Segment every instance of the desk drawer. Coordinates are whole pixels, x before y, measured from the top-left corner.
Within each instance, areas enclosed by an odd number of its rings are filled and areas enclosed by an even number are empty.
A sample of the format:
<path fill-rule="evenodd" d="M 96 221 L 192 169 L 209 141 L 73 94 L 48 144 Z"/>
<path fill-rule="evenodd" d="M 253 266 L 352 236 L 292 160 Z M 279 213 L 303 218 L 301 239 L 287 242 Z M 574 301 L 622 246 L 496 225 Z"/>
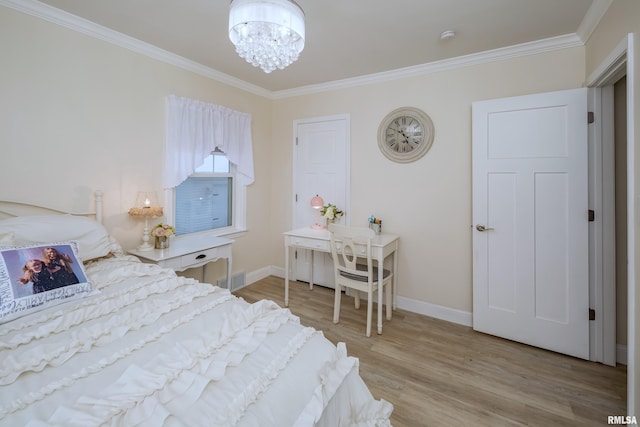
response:
<path fill-rule="evenodd" d="M 359 257 L 366 257 L 366 252 L 367 246 L 365 245 L 356 244 L 355 246 L 356 256 Z M 343 249 L 343 246 L 341 242 L 337 242 L 336 244 L 336 248 L 339 253 L 341 253 Z"/>
<path fill-rule="evenodd" d="M 329 241 L 302 237 L 290 236 L 289 239 L 289 245 L 293 246 L 315 250 L 319 251 L 330 252 Z"/>
<path fill-rule="evenodd" d="M 221 257 L 222 253 L 220 248 L 213 248 L 185 255 L 180 258 L 180 268 L 188 268 L 191 266 L 198 266 L 215 260 Z"/>

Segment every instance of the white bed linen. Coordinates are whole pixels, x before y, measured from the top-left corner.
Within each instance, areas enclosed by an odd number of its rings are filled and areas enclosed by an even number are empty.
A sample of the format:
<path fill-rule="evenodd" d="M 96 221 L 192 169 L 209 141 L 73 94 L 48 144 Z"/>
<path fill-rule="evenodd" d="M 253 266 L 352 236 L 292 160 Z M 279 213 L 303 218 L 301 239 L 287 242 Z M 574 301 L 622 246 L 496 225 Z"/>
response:
<path fill-rule="evenodd" d="M 358 426 L 388 425 L 393 405 L 383 400 L 375 401 L 358 373 L 358 360 L 347 356 L 344 344 L 334 346 L 318 331 L 301 326 L 298 318 L 269 300 L 249 304 L 218 287 L 177 276 L 172 270 L 141 262 L 135 257 L 120 255 L 87 265 L 87 275 L 101 294 L 64 304 L 0 325 L 0 426 L 84 426 L 101 425 L 124 426 Z"/>

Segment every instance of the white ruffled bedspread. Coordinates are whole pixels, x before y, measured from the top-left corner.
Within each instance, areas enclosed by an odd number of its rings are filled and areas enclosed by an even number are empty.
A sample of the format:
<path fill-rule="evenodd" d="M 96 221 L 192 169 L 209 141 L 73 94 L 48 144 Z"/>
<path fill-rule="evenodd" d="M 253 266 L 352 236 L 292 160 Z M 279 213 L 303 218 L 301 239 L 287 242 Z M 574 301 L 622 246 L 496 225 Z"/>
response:
<path fill-rule="evenodd" d="M 388 426 L 393 407 L 389 402 L 374 399 L 358 373 L 358 360 L 348 356 L 343 342 L 336 347 L 318 331 L 300 325 L 299 319 L 269 300 L 249 304 L 220 288 L 178 276 L 171 270 L 143 263 L 131 255 L 102 259 L 87 266 L 87 275 L 100 293 L 84 299 L 67 303 L 0 325 L 0 426 L 217 426 Z"/>

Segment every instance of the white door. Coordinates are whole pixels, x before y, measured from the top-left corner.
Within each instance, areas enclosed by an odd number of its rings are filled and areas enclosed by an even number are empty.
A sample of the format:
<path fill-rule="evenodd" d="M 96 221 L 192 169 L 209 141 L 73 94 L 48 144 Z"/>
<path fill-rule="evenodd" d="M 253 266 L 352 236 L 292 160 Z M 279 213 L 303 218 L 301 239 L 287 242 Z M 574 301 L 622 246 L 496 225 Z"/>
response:
<path fill-rule="evenodd" d="M 589 359 L 588 192 L 587 88 L 473 103 L 473 143 L 472 156 L 473 178 L 473 328 L 479 331 L 585 359 Z"/>
<path fill-rule="evenodd" d="M 293 228 L 310 227 L 316 220 L 316 212 L 310 205 L 311 198 L 318 195 L 327 203 L 331 203 L 345 211 L 345 216 L 342 220 L 345 224 L 349 213 L 348 207 L 349 175 L 349 116 L 332 116 L 294 121 L 294 150 L 293 181 L 294 199 Z M 303 281 L 309 281 L 313 258 L 313 283 L 333 287 L 333 270 L 331 256 L 327 254 L 297 249 L 292 265 L 293 278 Z"/>

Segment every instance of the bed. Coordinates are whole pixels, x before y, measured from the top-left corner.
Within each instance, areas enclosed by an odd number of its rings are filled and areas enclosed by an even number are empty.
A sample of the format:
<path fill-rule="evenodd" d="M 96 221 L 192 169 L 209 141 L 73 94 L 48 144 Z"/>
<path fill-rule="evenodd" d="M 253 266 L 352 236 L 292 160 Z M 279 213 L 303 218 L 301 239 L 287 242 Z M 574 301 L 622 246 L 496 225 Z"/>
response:
<path fill-rule="evenodd" d="M 374 399 L 358 372 L 358 360 L 348 356 L 345 344 L 332 345 L 319 331 L 303 326 L 293 313 L 266 300 L 251 304 L 232 295 L 228 290 L 179 276 L 172 271 L 127 255 L 101 224 L 101 194 L 96 193 L 96 209 L 90 216 L 29 209 L 29 215 L 22 215 L 22 204 L 0 203 L 0 396 L 0 426 L 244 426 L 387 426 L 393 407 L 389 402 Z M 39 271 L 25 269 L 27 263 L 53 247 L 61 261 L 57 265 L 44 254 Z M 74 278 L 73 283 L 50 281 L 65 267 Z"/>

